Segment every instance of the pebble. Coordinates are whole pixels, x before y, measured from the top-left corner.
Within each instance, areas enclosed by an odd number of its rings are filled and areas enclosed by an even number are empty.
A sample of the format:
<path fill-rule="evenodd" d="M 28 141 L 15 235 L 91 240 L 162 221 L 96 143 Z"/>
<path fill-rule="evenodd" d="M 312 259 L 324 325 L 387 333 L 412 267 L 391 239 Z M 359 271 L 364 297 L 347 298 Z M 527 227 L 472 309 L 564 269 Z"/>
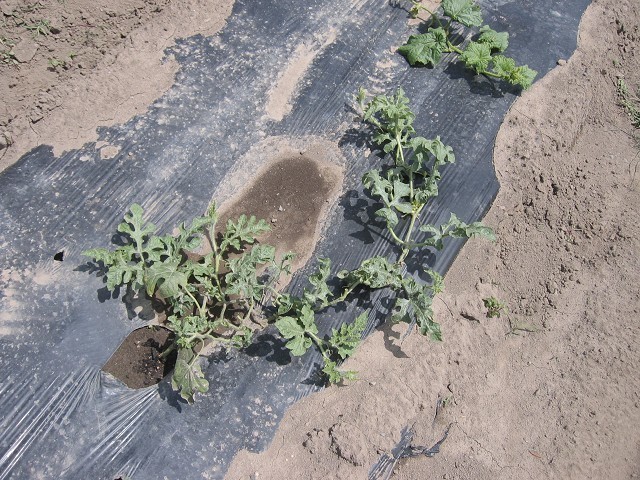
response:
<path fill-rule="evenodd" d="M 566 65 L 567 61 L 564 59 L 559 59 L 558 58 L 557 63 L 559 66 L 563 66 Z"/>
<path fill-rule="evenodd" d="M 17 61 L 21 63 L 27 63 L 33 59 L 38 49 L 38 45 L 33 40 L 29 39 L 24 39 L 18 43 L 13 49 L 14 54 Z"/>

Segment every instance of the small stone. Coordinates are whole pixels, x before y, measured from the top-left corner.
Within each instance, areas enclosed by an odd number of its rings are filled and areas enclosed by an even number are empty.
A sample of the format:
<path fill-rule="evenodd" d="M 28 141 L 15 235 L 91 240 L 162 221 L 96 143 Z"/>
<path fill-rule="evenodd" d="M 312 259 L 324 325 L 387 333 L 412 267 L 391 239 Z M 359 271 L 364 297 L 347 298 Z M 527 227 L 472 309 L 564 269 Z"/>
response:
<path fill-rule="evenodd" d="M 277 219 L 276 218 L 272 218 L 271 220 L 272 221 L 270 222 L 275 224 L 277 221 Z"/>
<path fill-rule="evenodd" d="M 16 59 L 19 63 L 27 63 L 33 59 L 38 49 L 38 45 L 32 40 L 28 38 L 25 38 L 13 47 L 13 52 Z"/>
<path fill-rule="evenodd" d="M 13 139 L 11 133 L 7 131 L 0 133 L 0 150 L 4 149 L 13 144 Z"/>
<path fill-rule="evenodd" d="M 284 212 L 285 210 L 281 205 L 278 207 L 278 211 L 280 212 Z"/>
<path fill-rule="evenodd" d="M 36 108 L 30 116 L 30 119 L 32 123 L 36 123 L 44 118 L 44 115 L 41 109 L 37 108 Z"/>
<path fill-rule="evenodd" d="M 567 61 L 564 59 L 558 59 L 557 61 L 557 65 L 562 66 L 566 65 Z"/>

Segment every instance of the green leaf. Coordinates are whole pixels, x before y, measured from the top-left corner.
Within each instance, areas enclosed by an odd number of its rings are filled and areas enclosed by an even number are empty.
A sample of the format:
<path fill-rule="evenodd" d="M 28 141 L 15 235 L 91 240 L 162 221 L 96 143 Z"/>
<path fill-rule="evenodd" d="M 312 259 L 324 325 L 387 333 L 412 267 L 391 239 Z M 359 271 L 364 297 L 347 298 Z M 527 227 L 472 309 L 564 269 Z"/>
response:
<path fill-rule="evenodd" d="M 376 256 L 365 260 L 361 264 L 358 268 L 350 272 L 346 277 L 348 282 L 352 285 L 364 285 L 373 289 L 377 289 L 386 287 L 399 288 L 402 280 L 402 273 L 399 266 L 395 264 L 391 264 L 386 258 L 380 256 Z"/>
<path fill-rule="evenodd" d="M 276 300 L 277 312 L 278 315 L 284 315 L 292 310 L 301 308 L 302 304 L 299 298 L 293 296 L 287 293 L 278 296 Z"/>
<path fill-rule="evenodd" d="M 464 62 L 467 67 L 473 69 L 477 73 L 484 73 L 488 68 L 489 64 L 492 59 L 491 54 L 491 48 L 486 44 L 474 42 L 470 42 L 460 56 L 460 60 Z"/>
<path fill-rule="evenodd" d="M 376 216 L 380 217 L 380 218 L 384 219 L 388 227 L 392 229 L 398 224 L 398 218 L 396 213 L 392 209 L 388 208 L 382 208 L 375 212 Z"/>
<path fill-rule="evenodd" d="M 432 225 L 421 225 L 418 231 L 431 234 L 429 238 L 421 242 L 424 246 L 432 246 L 439 250 L 443 249 L 443 239 L 447 237 L 456 238 L 469 238 L 479 236 L 484 237 L 492 241 L 496 239 L 493 230 L 480 222 L 476 222 L 469 224 L 464 223 L 453 213 L 451 213 L 450 219 L 439 227 L 435 227 Z"/>
<path fill-rule="evenodd" d="M 455 163 L 455 156 L 452 147 L 444 144 L 438 135 L 431 143 L 431 153 L 436 157 L 436 161 L 439 165 L 447 163 Z"/>
<path fill-rule="evenodd" d="M 443 52 L 448 51 L 447 38 L 446 32 L 441 28 L 430 28 L 427 33 L 410 36 L 406 44 L 398 48 L 398 52 L 404 55 L 411 66 L 419 65 L 434 66 L 440 61 Z"/>
<path fill-rule="evenodd" d="M 431 278 L 431 289 L 435 295 L 444 291 L 444 280 L 442 276 L 436 271 L 431 269 L 424 270 Z"/>
<path fill-rule="evenodd" d="M 330 384 L 335 384 L 339 383 L 344 380 L 352 381 L 357 379 L 357 372 L 353 371 L 342 371 L 337 368 L 337 363 L 325 358 L 324 361 L 323 373 L 327 376 L 327 379 Z"/>
<path fill-rule="evenodd" d="M 101 262 L 107 267 L 114 263 L 115 254 L 116 253 L 104 248 L 93 248 L 95 249 L 84 250 L 81 254 L 92 259 L 97 262 Z"/>
<path fill-rule="evenodd" d="M 493 73 L 511 84 L 518 85 L 525 89 L 530 87 L 537 74 L 537 71 L 531 69 L 527 66 L 517 66 L 514 59 L 500 55 L 497 55 L 492 58 Z"/>
<path fill-rule="evenodd" d="M 330 297 L 333 295 L 328 286 L 327 281 L 330 275 L 331 263 L 330 259 L 326 258 L 320 258 L 318 261 L 318 270 L 313 274 L 309 276 L 309 282 L 315 287 L 311 290 L 305 289 L 303 295 L 306 302 L 311 306 L 313 306 L 320 301 L 321 308 L 327 306 Z"/>
<path fill-rule="evenodd" d="M 526 65 L 522 66 L 518 66 L 512 73 L 508 81 L 513 84 L 521 86 L 524 89 L 528 89 L 532 85 L 534 80 L 537 75 L 537 71 L 530 68 Z"/>
<path fill-rule="evenodd" d="M 449 221 L 441 226 L 441 232 L 443 236 L 448 236 L 454 238 L 469 238 L 479 236 L 484 237 L 492 241 L 496 240 L 495 234 L 491 228 L 484 225 L 480 222 L 476 222 L 469 224 L 464 223 L 452 212 Z"/>
<path fill-rule="evenodd" d="M 383 178 L 378 170 L 374 169 L 365 173 L 362 178 L 362 183 L 370 192 L 372 196 L 379 197 L 385 205 L 389 204 L 391 200 L 389 196 L 393 189 L 392 184 L 385 178 Z"/>
<path fill-rule="evenodd" d="M 280 333 L 285 339 L 289 339 L 294 338 L 300 336 L 304 336 L 305 330 L 303 326 L 298 322 L 296 318 L 288 316 L 278 318 L 275 324 Z"/>
<path fill-rule="evenodd" d="M 310 338 L 303 336 L 295 336 L 288 342 L 285 345 L 290 351 L 293 356 L 301 356 L 305 354 L 308 349 L 312 346 L 312 341 Z"/>
<path fill-rule="evenodd" d="M 351 324 L 342 324 L 340 329 L 332 329 L 332 335 L 329 340 L 330 345 L 343 360 L 352 355 L 355 351 L 361 341 L 362 335 L 367 324 L 368 314 L 368 310 L 356 318 L 356 320 Z"/>
<path fill-rule="evenodd" d="M 477 26 L 478 27 L 482 25 L 482 15 L 480 6 L 477 5 L 474 0 L 443 0 L 441 5 L 445 15 L 467 27 Z"/>
<path fill-rule="evenodd" d="M 299 320 L 304 327 L 306 332 L 310 332 L 313 334 L 318 334 L 318 329 L 315 323 L 315 316 L 314 312 L 310 306 L 304 305 L 300 311 Z"/>
<path fill-rule="evenodd" d="M 378 128 L 378 134 L 374 136 L 374 140 L 378 145 L 383 147 L 385 152 L 388 153 L 394 150 L 398 147 L 403 147 L 407 139 L 408 135 L 414 132 L 412 124 L 415 116 L 409 107 L 409 101 L 401 88 L 398 88 L 395 95 L 391 96 L 381 95 L 376 96 L 366 105 L 363 117 L 364 121 L 369 122 Z"/>
<path fill-rule="evenodd" d="M 500 55 L 495 55 L 492 60 L 493 66 L 493 71 L 498 75 L 505 78 L 509 77 L 516 67 L 515 59 Z"/>
<path fill-rule="evenodd" d="M 147 295 L 153 295 L 156 291 L 156 287 L 159 295 L 164 298 L 174 297 L 179 294 L 181 287 L 186 288 L 188 281 L 188 277 L 186 273 L 180 269 L 180 259 L 175 258 L 171 258 L 163 262 L 157 262 L 148 267 L 146 275 L 146 279 Z"/>
<path fill-rule="evenodd" d="M 172 388 L 177 391 L 179 390 L 181 397 L 191 403 L 194 401 L 194 396 L 196 392 L 205 393 L 208 391 L 209 383 L 205 378 L 200 366 L 197 362 L 193 362 L 194 354 L 191 349 L 184 348 L 179 350 L 172 378 Z"/>
<path fill-rule="evenodd" d="M 492 29 L 487 24 L 480 29 L 480 35 L 477 42 L 488 45 L 492 51 L 503 52 L 508 48 L 508 40 L 509 36 L 508 32 L 498 32 Z"/>
<path fill-rule="evenodd" d="M 155 233 L 156 227 L 151 223 L 145 224 L 143 218 L 144 211 L 141 206 L 137 204 L 132 204 L 128 213 L 124 215 L 124 221 L 117 228 L 117 230 L 130 236 L 137 248 L 142 249 L 145 238 L 149 235 Z"/>
<path fill-rule="evenodd" d="M 253 244 L 258 236 L 270 231 L 270 227 L 265 220 L 257 220 L 255 216 L 248 217 L 243 214 L 236 221 L 228 220 L 226 228 L 220 248 L 224 252 L 230 246 L 239 250 L 243 244 Z"/>
<path fill-rule="evenodd" d="M 403 280 L 404 296 L 397 299 L 392 318 L 396 321 L 404 321 L 412 324 L 417 324 L 422 335 L 428 336 L 433 340 L 439 341 L 442 340 L 440 325 L 434 321 L 434 317 L 432 308 L 433 294 L 432 288 L 428 285 L 420 285 L 411 277 L 405 277 Z"/>
<path fill-rule="evenodd" d="M 273 262 L 275 259 L 275 247 L 270 245 L 264 244 L 259 244 L 252 247 L 250 251 L 246 254 L 250 260 L 251 263 L 254 267 L 258 265 L 262 265 Z"/>
<path fill-rule="evenodd" d="M 304 305 L 298 313 L 298 317 L 287 316 L 278 318 L 275 323 L 276 327 L 284 338 L 290 340 L 286 345 L 291 351 L 292 355 L 297 356 L 303 355 L 312 345 L 312 340 L 305 334 L 308 332 L 314 335 L 319 332 L 315 323 L 315 316 L 313 311 L 308 305 Z"/>
<path fill-rule="evenodd" d="M 257 266 L 267 263 L 272 263 L 275 257 L 275 247 L 268 245 L 255 245 L 251 250 L 238 257 L 230 259 L 227 263 L 227 267 L 229 271 L 225 276 L 226 290 L 226 295 L 238 295 L 244 298 L 259 300 L 264 292 L 265 285 L 260 282 L 257 276 Z"/>

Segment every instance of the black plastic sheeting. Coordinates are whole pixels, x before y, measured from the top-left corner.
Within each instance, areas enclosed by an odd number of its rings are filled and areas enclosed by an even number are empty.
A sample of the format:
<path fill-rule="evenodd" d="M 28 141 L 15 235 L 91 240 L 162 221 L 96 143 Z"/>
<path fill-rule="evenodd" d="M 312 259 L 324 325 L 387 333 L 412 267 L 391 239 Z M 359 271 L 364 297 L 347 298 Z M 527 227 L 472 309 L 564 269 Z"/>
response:
<path fill-rule="evenodd" d="M 442 446 L 448 437 L 451 428 L 454 424 L 449 424 L 445 429 L 440 439 L 433 446 L 418 446 L 412 444 L 415 434 L 413 427 L 405 427 L 401 433 L 400 440 L 390 453 L 385 452 L 371 469 L 368 475 L 368 480 L 388 480 L 392 475 L 395 467 L 398 461 L 404 458 L 414 457 L 423 455 L 427 457 L 432 457 L 439 453 Z"/>
<path fill-rule="evenodd" d="M 267 446 L 287 406 L 318 388 L 312 379 L 319 359 L 315 353 L 293 360 L 268 329 L 247 352 L 212 357 L 205 370 L 212 389 L 192 406 L 181 403 L 166 381 L 155 387 L 132 391 L 99 370 L 129 332 L 145 324 L 145 310 L 134 316 L 130 305 L 106 295 L 101 279 L 82 270 L 84 249 L 107 245 L 125 211 L 134 201 L 143 205 L 150 220 L 166 230 L 205 211 L 216 188 L 238 159 L 265 137 L 285 135 L 293 139 L 313 135 L 338 143 L 348 165 L 344 194 L 315 252 L 345 269 L 357 265 L 366 255 L 391 253 L 391 246 L 378 227 L 364 221 L 369 204 L 359 185 L 359 176 L 371 166 L 361 136 L 343 127 L 352 124 L 353 114 L 347 106 L 360 85 L 372 91 L 391 93 L 402 85 L 417 112 L 416 129 L 426 137 L 440 136 L 455 149 L 458 162 L 445 170 L 437 203 L 425 215 L 426 220 L 440 224 L 452 210 L 466 221 L 479 220 L 489 207 L 498 189 L 492 166 L 492 148 L 499 125 L 518 91 L 473 75 L 447 60 L 434 69 L 411 68 L 394 51 L 412 32 L 405 9 L 384 0 L 238 0 L 226 27 L 214 39 L 197 36 L 182 40 L 171 51 L 182 65 L 174 86 L 145 113 L 124 124 L 99 130 L 99 139 L 122 148 L 116 159 L 102 160 L 94 143 L 55 158 L 49 146 L 38 147 L 0 175 L 0 438 L 0 478 L 113 479 L 124 475 L 137 479 L 222 477 L 235 453 L 244 447 L 256 452 Z M 509 54 L 543 74 L 574 51 L 579 20 L 589 0 L 481 1 L 488 24 L 511 33 Z M 296 95 L 292 111 L 278 122 L 264 115 L 268 94 L 297 46 L 329 38 L 334 37 L 313 60 Z M 445 273 L 462 245 L 451 241 L 438 256 L 425 252 L 424 261 Z M 331 312 L 321 320 L 323 331 L 354 317 L 355 302 L 341 312 Z M 382 292 L 365 301 L 385 312 Z M 303 276 L 312 269 L 312 262 L 293 281 L 292 289 L 300 289 Z M 370 331 L 384 317 L 370 318 Z M 54 255 L 63 250 L 64 262 L 54 261 Z"/>

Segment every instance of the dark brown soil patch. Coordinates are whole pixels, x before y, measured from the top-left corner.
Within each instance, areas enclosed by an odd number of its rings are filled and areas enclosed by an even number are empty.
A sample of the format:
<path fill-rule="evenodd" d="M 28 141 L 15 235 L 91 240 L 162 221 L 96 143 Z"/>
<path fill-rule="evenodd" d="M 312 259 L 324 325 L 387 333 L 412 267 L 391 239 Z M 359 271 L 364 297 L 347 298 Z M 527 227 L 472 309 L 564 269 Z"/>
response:
<path fill-rule="evenodd" d="M 169 330 L 159 327 L 148 328 L 144 327 L 130 333 L 120 346 L 103 367 L 103 371 L 109 373 L 133 389 L 148 387 L 158 383 L 173 370 L 177 355 L 175 350 L 165 359 L 160 357 L 161 353 L 170 345 L 173 335 Z"/>
<path fill-rule="evenodd" d="M 236 218 L 242 214 L 253 215 L 269 222 L 272 228 L 271 232 L 260 238 L 261 243 L 275 245 L 278 256 L 291 250 L 298 255 L 296 265 L 306 260 L 315 245 L 324 213 L 342 180 L 341 168 L 332 164 L 319 163 L 302 154 L 296 157 L 289 156 L 274 162 L 248 187 L 240 195 L 228 208 L 224 208 L 221 219 L 221 225 L 225 225 L 228 218 Z"/>

